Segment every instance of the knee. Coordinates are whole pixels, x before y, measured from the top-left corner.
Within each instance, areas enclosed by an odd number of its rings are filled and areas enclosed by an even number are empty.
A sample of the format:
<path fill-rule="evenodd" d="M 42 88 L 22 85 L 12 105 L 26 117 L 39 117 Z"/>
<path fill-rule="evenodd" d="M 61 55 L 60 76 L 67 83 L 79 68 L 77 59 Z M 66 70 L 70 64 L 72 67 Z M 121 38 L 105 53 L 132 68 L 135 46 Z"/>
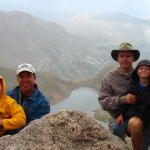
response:
<path fill-rule="evenodd" d="M 143 122 L 140 118 L 136 117 L 133 117 L 129 120 L 128 125 L 128 129 L 131 130 L 131 129 L 136 130 L 141 130 L 139 129 L 143 130 Z"/>

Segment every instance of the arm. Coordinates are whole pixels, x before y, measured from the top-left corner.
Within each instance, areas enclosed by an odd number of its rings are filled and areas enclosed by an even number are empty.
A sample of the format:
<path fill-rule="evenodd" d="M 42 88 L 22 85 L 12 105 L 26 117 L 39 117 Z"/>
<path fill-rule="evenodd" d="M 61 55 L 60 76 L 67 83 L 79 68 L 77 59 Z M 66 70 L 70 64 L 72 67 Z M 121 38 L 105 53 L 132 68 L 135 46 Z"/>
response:
<path fill-rule="evenodd" d="M 116 124 L 117 125 L 123 124 L 124 118 L 123 120 L 123 115 L 121 114 L 117 117 Z"/>
<path fill-rule="evenodd" d="M 130 107 L 130 104 L 121 104 L 118 108 L 118 113 L 119 115 L 116 120 L 116 124 L 119 125 L 124 123 L 124 120 L 126 113 Z"/>
<path fill-rule="evenodd" d="M 50 105 L 48 101 L 49 100 L 43 100 L 45 101 L 41 101 L 43 102 L 39 104 L 36 110 L 30 119 L 30 121 L 32 121 L 36 119 L 39 119 L 43 116 L 49 113 L 50 113 Z"/>
<path fill-rule="evenodd" d="M 130 87 L 127 92 L 126 90 L 126 94 L 125 92 L 124 96 L 121 97 L 121 101 L 128 104 L 135 104 L 136 102 L 136 94 L 138 93 L 136 89 L 133 85 L 130 85 Z"/>
<path fill-rule="evenodd" d="M 121 104 L 128 103 L 126 104 L 131 104 L 135 103 L 136 99 L 134 95 L 132 93 L 130 94 L 126 94 L 125 96 L 125 93 L 127 89 L 127 88 L 123 86 L 121 87 L 120 88 L 121 83 L 120 82 L 121 78 L 118 82 L 117 80 L 118 80 L 117 78 L 113 78 L 110 76 L 105 76 L 103 80 L 100 87 L 100 91 L 99 98 L 98 97 L 99 102 L 104 110 L 108 111 L 112 111 L 118 109 L 118 106 Z M 124 96 L 120 96 L 122 95 L 124 94 Z M 132 91 L 131 89 L 130 91 Z"/>
<path fill-rule="evenodd" d="M 3 129 L 5 130 L 9 130 L 16 129 L 21 127 L 25 124 L 26 120 L 26 117 L 24 111 L 22 107 L 16 103 L 16 101 L 12 99 L 12 102 L 8 103 L 10 104 L 7 104 L 6 108 L 11 117 L 12 118 L 2 119 L 2 121 Z"/>
<path fill-rule="evenodd" d="M 136 100 L 136 96 L 132 94 L 128 93 L 130 94 L 126 94 L 125 96 L 120 97 L 121 101 L 128 104 L 135 104 Z"/>
<path fill-rule="evenodd" d="M 116 96 L 113 94 L 113 90 L 112 86 L 111 86 L 109 81 L 108 81 L 105 77 L 101 83 L 100 90 L 100 94 L 99 94 L 100 96 L 98 98 L 99 102 L 103 109 L 107 111 L 111 111 L 117 109 L 120 103 L 120 96 Z"/>

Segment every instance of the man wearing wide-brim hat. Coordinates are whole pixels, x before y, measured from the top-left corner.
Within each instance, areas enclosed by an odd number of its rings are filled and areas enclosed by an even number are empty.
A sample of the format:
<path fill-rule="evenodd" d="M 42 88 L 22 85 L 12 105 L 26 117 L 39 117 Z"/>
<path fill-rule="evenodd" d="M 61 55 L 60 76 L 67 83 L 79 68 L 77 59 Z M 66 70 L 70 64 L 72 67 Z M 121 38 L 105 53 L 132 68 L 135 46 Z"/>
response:
<path fill-rule="evenodd" d="M 130 94 L 124 95 L 125 93 L 128 89 L 130 85 L 131 79 L 130 77 L 133 70 L 133 62 L 137 61 L 140 56 L 140 52 L 129 43 L 121 43 L 118 48 L 111 51 L 111 55 L 114 60 L 117 61 L 119 66 L 105 75 L 101 83 L 99 95 L 99 97 L 98 99 L 100 104 L 104 110 L 108 111 L 110 115 L 109 124 L 109 128 L 112 132 L 114 134 L 118 136 L 124 140 L 125 136 L 125 130 L 127 129 L 127 125 L 126 121 L 122 126 L 121 124 L 120 128 L 115 125 L 115 121 L 117 116 L 118 116 L 117 112 L 119 105 L 124 103 L 133 104 L 136 102 L 136 99 L 134 95 Z M 133 130 L 134 128 L 135 124 L 133 121 L 132 124 Z M 136 124 L 140 131 L 140 124 L 139 122 L 139 126 Z"/>
<path fill-rule="evenodd" d="M 133 47 L 130 43 L 122 43 L 120 44 L 118 49 L 115 49 L 111 51 L 111 55 L 114 60 L 117 61 L 118 53 L 122 51 L 128 51 L 132 53 L 134 57 L 134 61 L 138 60 L 139 56 L 140 58 L 140 54 L 139 50 L 137 50 L 134 48 Z"/>

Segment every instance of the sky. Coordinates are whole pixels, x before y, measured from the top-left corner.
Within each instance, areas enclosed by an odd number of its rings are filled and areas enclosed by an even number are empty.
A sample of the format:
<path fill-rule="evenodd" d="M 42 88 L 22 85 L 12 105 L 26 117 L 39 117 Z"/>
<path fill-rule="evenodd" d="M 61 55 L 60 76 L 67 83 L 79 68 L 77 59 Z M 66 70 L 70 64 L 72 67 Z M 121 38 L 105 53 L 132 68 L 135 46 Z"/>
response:
<path fill-rule="evenodd" d="M 42 12 L 53 11 L 65 11 L 79 13 L 94 13 L 113 12 L 119 12 L 124 13 L 137 17 L 149 17 L 150 15 L 150 0 L 0 0 L 0 9 L 3 10 L 17 10 L 25 12 L 38 11 Z"/>

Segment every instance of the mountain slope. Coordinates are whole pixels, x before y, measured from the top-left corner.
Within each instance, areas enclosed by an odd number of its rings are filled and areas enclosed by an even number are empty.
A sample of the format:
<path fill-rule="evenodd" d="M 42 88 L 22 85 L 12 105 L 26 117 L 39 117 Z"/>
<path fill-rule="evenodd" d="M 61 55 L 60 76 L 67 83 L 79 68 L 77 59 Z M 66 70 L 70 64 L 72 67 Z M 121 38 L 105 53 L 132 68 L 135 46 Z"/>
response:
<path fill-rule="evenodd" d="M 103 62 L 98 51 L 89 40 L 85 40 L 85 39 L 79 36 L 71 34 L 67 32 L 60 26 L 55 23 L 49 22 L 33 16 L 20 12 L 8 12 L 0 11 L 0 35 L 1 33 L 0 40 L 0 51 L 1 57 L 0 64 L 6 67 L 14 68 L 19 64 L 25 62 L 32 63 L 39 71 L 43 71 L 52 72 L 56 74 L 65 78 L 81 78 L 95 74 L 98 70 Z"/>
<path fill-rule="evenodd" d="M 150 50 L 149 52 L 150 44 L 150 20 L 143 19 L 134 17 L 126 14 L 120 13 L 104 13 L 102 14 L 88 14 L 80 15 L 73 17 L 69 20 L 67 20 L 61 24 L 68 32 L 75 34 L 77 34 L 91 41 L 95 44 L 95 46 L 99 48 L 103 47 L 108 51 L 104 52 L 103 50 L 103 53 L 109 52 L 108 49 L 111 49 L 116 48 L 117 45 L 122 42 L 130 42 L 134 45 L 141 50 L 141 56 L 144 57 L 150 56 Z"/>
<path fill-rule="evenodd" d="M 60 101 L 65 99 L 71 92 L 71 91 L 77 87 L 77 85 L 71 81 L 69 80 L 65 80 L 58 77 L 54 74 L 46 72 L 37 72 L 36 74 L 37 80 L 36 78 L 36 83 L 37 83 L 40 89 L 48 98 L 51 104 L 55 104 Z M 14 88 L 14 87 L 18 85 L 16 77 L 16 70 L 8 68 L 2 67 L 0 65 L 0 74 L 5 80 L 7 87 L 8 90 L 10 90 Z"/>

